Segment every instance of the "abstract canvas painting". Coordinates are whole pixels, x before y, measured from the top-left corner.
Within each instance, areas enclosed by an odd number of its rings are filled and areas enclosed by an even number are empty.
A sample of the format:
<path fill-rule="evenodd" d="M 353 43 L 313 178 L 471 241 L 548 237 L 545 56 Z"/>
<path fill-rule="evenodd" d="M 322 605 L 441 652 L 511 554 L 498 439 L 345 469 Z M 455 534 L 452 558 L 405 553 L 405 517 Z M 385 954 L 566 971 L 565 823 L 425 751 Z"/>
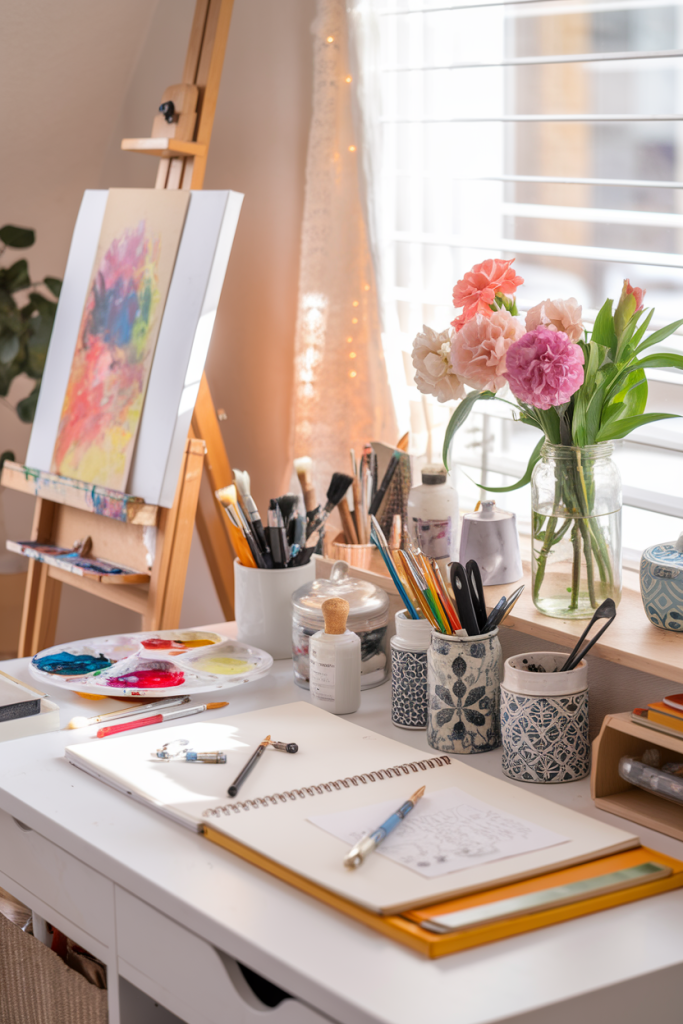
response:
<path fill-rule="evenodd" d="M 113 189 L 109 193 L 62 408 L 52 459 L 53 473 L 121 491 L 125 490 L 159 330 L 190 199 L 188 191 Z"/>

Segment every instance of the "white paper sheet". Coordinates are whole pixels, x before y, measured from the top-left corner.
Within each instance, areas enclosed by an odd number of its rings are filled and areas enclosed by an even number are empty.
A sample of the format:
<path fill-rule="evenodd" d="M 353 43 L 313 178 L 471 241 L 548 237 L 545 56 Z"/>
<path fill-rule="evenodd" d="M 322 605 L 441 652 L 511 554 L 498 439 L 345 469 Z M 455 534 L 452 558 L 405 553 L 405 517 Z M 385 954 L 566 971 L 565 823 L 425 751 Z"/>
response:
<path fill-rule="evenodd" d="M 493 807 L 456 788 L 449 788 L 423 797 L 414 809 L 383 842 L 372 856 L 381 855 L 414 871 L 424 877 L 435 878 L 452 872 L 565 843 L 568 838 Z M 310 822 L 352 846 L 363 836 L 374 831 L 398 809 L 395 800 L 337 813 L 309 818 Z"/>

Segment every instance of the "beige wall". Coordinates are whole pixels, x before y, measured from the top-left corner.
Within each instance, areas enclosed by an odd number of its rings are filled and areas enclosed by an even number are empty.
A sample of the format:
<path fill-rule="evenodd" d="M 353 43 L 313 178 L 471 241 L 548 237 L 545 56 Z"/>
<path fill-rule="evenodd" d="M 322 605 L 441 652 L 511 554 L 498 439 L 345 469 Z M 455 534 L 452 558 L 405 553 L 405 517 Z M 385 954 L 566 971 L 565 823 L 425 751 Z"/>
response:
<path fill-rule="evenodd" d="M 246 193 L 206 370 L 216 404 L 225 409 L 224 438 L 232 464 L 251 471 L 255 496 L 260 505 L 286 489 L 290 470 L 290 395 L 306 148 L 311 108 L 312 49 L 310 31 L 316 0 L 236 0 L 206 178 L 206 188 L 232 188 Z M 153 186 L 156 160 L 119 152 L 120 137 L 147 135 L 163 89 L 180 77 L 194 0 L 117 0 L 116 5 L 88 0 L 5 0 L 0 38 L 0 82 L 6 101 L 0 107 L 0 221 L 35 227 L 39 238 L 29 257 L 34 278 L 63 274 L 71 232 L 83 190 L 88 187 Z M 59 640 L 136 626 L 137 617 L 65 588 L 58 628 Z M 220 619 L 220 611 L 199 544 L 195 536 L 182 616 L 183 624 Z M 0 401 L 0 451 L 11 447 L 21 461 L 25 454 L 29 432 Z M 5 503 L 8 536 L 27 537 L 32 501 L 10 492 Z M 10 397 L 13 402 L 26 391 L 26 382 L 18 381 Z"/>

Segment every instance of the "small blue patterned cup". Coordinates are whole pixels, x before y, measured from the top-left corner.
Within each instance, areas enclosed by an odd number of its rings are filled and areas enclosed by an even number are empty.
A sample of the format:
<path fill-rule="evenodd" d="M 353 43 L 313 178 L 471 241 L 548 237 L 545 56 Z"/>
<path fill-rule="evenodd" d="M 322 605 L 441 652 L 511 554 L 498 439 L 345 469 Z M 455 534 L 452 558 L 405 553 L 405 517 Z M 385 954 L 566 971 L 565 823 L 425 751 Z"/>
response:
<path fill-rule="evenodd" d="M 644 609 L 650 621 L 655 625 L 661 628 L 683 633 L 683 534 L 677 541 L 658 544 L 647 549 L 643 552 L 640 565 L 640 588 Z"/>
<path fill-rule="evenodd" d="M 403 608 L 395 615 L 396 635 L 390 640 L 392 683 L 391 718 L 394 725 L 404 729 L 424 730 L 427 725 L 427 651 L 430 645 L 432 628 L 430 623 L 424 619 L 411 619 Z"/>
<path fill-rule="evenodd" d="M 449 635 L 433 632 L 431 645 L 428 654 L 428 687 L 429 705 L 427 731 L 427 739 L 430 746 L 441 751 L 457 754 L 471 754 L 493 750 L 500 745 L 499 700 L 503 662 L 498 629 L 476 637 Z"/>

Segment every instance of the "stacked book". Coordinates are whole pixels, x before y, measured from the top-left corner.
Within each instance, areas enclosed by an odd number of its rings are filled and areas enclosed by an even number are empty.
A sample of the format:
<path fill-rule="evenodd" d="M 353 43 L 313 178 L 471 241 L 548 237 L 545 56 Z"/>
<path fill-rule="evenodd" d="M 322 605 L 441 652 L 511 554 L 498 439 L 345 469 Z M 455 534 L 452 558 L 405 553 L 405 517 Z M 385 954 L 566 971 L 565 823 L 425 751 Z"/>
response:
<path fill-rule="evenodd" d="M 683 734 L 683 692 L 670 696 L 664 697 L 662 701 L 657 701 L 650 704 L 645 708 L 636 708 L 632 713 L 631 717 L 634 722 L 647 726 L 657 731 L 680 738 Z"/>

